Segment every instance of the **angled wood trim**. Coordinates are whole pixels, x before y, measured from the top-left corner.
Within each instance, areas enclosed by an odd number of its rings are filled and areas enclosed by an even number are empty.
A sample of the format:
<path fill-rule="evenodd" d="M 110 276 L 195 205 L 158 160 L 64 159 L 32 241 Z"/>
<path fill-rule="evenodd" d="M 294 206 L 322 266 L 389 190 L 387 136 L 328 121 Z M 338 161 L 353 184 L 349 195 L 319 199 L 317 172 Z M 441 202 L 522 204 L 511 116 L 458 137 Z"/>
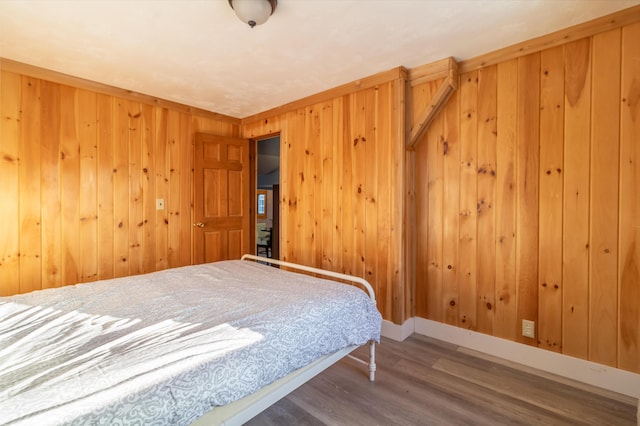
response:
<path fill-rule="evenodd" d="M 450 74 L 452 69 L 457 68 L 458 64 L 452 56 L 441 60 L 409 69 L 408 73 L 408 77 L 411 87 L 424 83 L 435 80 L 448 77 Z"/>
<path fill-rule="evenodd" d="M 242 119 L 242 126 L 263 120 L 295 110 L 300 108 L 334 99 L 350 93 L 369 88 L 374 87 L 380 84 L 392 82 L 397 79 L 407 80 L 407 68 L 401 66 L 382 72 L 315 94 L 297 100 L 280 106 Z"/>
<path fill-rule="evenodd" d="M 459 62 L 459 72 L 464 73 L 537 52 L 573 41 L 640 21 L 640 4 L 633 7 L 583 23 L 513 45 L 463 61 Z"/>
<path fill-rule="evenodd" d="M 407 144 L 407 149 L 413 150 L 424 135 L 432 121 L 444 106 L 451 95 L 458 88 L 458 72 L 457 63 L 450 57 L 449 67 L 446 79 L 442 83 L 431 101 L 421 113 L 416 123 L 412 128 Z"/>
<path fill-rule="evenodd" d="M 6 71 L 73 87 L 90 90 L 99 93 L 117 97 L 124 99 L 169 109 L 181 112 L 209 118 L 237 125 L 240 125 L 240 119 L 226 115 L 147 95 L 70 75 L 0 57 L 0 70 Z"/>

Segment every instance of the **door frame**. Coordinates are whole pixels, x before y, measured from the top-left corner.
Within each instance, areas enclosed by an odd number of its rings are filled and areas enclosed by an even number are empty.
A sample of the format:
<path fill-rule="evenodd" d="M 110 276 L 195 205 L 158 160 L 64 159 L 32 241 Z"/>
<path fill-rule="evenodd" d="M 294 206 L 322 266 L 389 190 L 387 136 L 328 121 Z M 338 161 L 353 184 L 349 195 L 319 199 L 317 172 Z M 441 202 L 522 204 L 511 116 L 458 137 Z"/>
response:
<path fill-rule="evenodd" d="M 275 137 L 279 137 L 281 142 L 282 134 L 280 131 L 258 136 L 249 139 L 250 169 L 250 196 L 253 201 L 250 213 L 250 221 L 251 243 L 254 252 L 257 256 L 256 237 L 257 209 L 257 191 L 258 183 L 257 178 L 258 158 L 258 154 L 257 150 L 259 141 Z M 274 229 L 273 232 L 278 232 L 277 238 L 273 241 L 278 243 L 272 245 L 272 253 L 273 258 L 277 254 L 279 259 L 280 247 L 280 228 L 278 225 L 278 229 Z M 279 162 L 280 171 L 282 168 L 282 152 L 280 149 Z M 280 211 L 280 204 L 279 199 L 277 203 L 273 202 L 273 206 L 277 205 Z M 280 175 L 277 186 L 281 187 L 281 182 L 282 178 Z"/>

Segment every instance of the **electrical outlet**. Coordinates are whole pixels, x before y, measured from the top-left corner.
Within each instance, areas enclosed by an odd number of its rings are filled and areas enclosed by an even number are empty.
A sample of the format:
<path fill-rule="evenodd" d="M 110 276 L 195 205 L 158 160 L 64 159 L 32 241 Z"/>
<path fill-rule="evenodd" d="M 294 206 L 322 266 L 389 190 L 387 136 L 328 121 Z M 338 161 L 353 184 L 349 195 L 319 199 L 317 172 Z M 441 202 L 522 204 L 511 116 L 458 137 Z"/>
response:
<path fill-rule="evenodd" d="M 522 323 L 522 334 L 524 337 L 535 338 L 535 321 L 525 320 L 523 318 Z"/>
<path fill-rule="evenodd" d="M 164 199 L 156 199 L 156 210 L 164 210 L 165 206 L 164 201 Z"/>

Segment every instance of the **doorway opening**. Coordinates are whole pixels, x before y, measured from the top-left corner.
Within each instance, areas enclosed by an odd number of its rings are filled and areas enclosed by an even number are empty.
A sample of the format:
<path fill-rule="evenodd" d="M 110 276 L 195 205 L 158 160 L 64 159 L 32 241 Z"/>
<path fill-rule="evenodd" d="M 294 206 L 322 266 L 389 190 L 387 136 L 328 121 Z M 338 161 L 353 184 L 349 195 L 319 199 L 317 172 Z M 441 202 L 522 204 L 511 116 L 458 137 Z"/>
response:
<path fill-rule="evenodd" d="M 256 255 L 279 259 L 279 234 L 280 223 L 279 194 L 280 172 L 280 135 L 256 140 L 257 160 L 256 199 Z"/>

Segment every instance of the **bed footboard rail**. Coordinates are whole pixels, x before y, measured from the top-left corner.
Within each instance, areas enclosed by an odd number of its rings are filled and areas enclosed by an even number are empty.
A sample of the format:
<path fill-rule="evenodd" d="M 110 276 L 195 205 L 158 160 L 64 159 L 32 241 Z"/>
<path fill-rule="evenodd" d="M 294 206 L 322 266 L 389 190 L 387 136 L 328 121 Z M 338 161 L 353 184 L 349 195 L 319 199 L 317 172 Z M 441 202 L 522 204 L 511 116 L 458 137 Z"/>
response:
<path fill-rule="evenodd" d="M 241 260 L 248 260 L 287 267 L 293 270 L 298 270 L 333 278 L 339 279 L 360 285 L 365 289 L 374 303 L 376 302 L 374 289 L 367 281 L 362 278 L 341 273 L 321 269 L 274 259 L 262 257 L 250 254 L 246 254 L 241 257 Z M 374 382 L 376 369 L 375 352 L 375 341 L 369 341 L 369 362 L 367 363 L 351 355 L 347 355 L 351 358 L 364 364 L 368 364 L 369 370 L 369 380 Z"/>
<path fill-rule="evenodd" d="M 307 266 L 274 259 L 262 257 L 250 254 L 246 254 L 241 257 L 241 260 L 251 260 L 264 263 L 273 264 L 307 272 L 313 273 L 352 282 L 360 285 L 365 288 L 368 293 L 370 298 L 375 302 L 375 293 L 372 287 L 365 279 L 358 277 L 332 271 Z"/>

